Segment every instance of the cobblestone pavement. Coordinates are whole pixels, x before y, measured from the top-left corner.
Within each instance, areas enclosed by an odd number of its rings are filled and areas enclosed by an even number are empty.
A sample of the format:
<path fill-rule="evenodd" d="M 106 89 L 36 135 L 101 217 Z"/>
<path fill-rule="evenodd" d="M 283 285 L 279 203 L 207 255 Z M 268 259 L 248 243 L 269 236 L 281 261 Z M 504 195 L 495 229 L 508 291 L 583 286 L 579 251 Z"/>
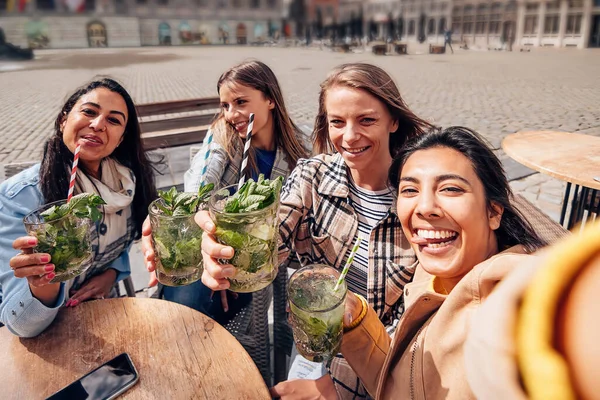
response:
<path fill-rule="evenodd" d="M 369 53 L 345 54 L 316 49 L 233 47 L 153 48 L 86 50 L 49 50 L 36 52 L 36 61 L 21 63 L 0 63 L 0 162 L 25 161 L 40 158 L 43 140 L 51 133 L 52 123 L 65 96 L 77 86 L 99 74 L 112 76 L 123 82 L 138 103 L 180 99 L 216 94 L 216 82 L 221 72 L 238 62 L 248 58 L 260 59 L 272 67 L 280 80 L 292 116 L 299 124 L 311 124 L 316 113 L 319 84 L 331 68 L 341 63 L 363 61 L 377 64 L 392 74 L 411 109 L 441 126 L 466 125 L 483 133 L 495 148 L 499 148 L 502 138 L 509 133 L 527 129 L 547 129 L 583 132 L 600 136 L 600 75 L 596 73 L 600 60 L 600 50 L 545 50 L 523 53 L 457 51 L 454 55 L 375 56 Z M 515 191 L 524 195 L 552 217 L 558 220 L 564 184 L 557 180 L 537 174 L 513 162 L 499 150 Z"/>

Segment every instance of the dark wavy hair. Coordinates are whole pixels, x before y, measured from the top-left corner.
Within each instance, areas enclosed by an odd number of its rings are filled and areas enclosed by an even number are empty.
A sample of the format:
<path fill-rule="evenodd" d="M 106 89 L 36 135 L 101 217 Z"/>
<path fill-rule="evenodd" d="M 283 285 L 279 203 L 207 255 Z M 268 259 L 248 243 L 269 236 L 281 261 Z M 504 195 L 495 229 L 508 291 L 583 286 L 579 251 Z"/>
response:
<path fill-rule="evenodd" d="M 141 237 L 141 229 L 143 222 L 147 215 L 149 203 L 157 197 L 152 165 L 147 157 L 142 145 L 140 128 L 136 108 L 130 95 L 119 83 L 109 78 L 103 78 L 92 81 L 76 90 L 63 105 L 56 118 L 54 125 L 54 135 L 45 143 L 43 157 L 40 170 L 40 181 L 42 193 L 46 203 L 64 199 L 68 191 L 71 165 L 73 161 L 73 154 L 63 142 L 61 124 L 77 102 L 82 96 L 98 88 L 104 88 L 120 95 L 125 101 L 128 112 L 128 119 L 126 124 L 122 142 L 109 157 L 132 170 L 136 178 L 136 187 L 132 205 L 132 214 L 134 222 L 134 235 L 137 240 Z"/>
<path fill-rule="evenodd" d="M 435 129 L 424 135 L 419 136 L 408 142 L 395 158 L 389 172 L 389 183 L 398 189 L 402 169 L 409 157 L 418 151 L 442 147 L 450 148 L 459 152 L 469 159 L 484 188 L 488 209 L 494 212 L 492 205 L 494 203 L 501 205 L 504 209 L 499 228 L 495 231 L 499 249 L 504 249 L 519 244 L 523 245 L 528 252 L 532 252 L 546 245 L 545 241 L 539 237 L 525 217 L 512 205 L 510 199 L 514 197 L 501 162 L 492 151 L 486 140 L 473 130 L 464 127 L 454 126 L 443 130 Z"/>

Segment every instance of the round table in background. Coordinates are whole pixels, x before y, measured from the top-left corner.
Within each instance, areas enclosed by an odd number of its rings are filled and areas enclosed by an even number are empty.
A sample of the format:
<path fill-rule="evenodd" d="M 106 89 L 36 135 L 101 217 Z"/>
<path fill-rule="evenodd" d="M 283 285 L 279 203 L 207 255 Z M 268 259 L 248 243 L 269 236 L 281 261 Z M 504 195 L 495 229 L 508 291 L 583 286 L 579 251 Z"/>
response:
<path fill-rule="evenodd" d="M 35 338 L 19 338 L 11 334 L 6 327 L 0 329 L 0 367 L 4 389 L 0 397 L 4 399 L 40 399 L 49 396 L 104 363 L 124 352 L 129 354 L 139 374 L 138 383 L 121 396 L 125 399 L 270 399 L 269 391 L 253 361 L 237 340 L 225 329 L 206 316 L 192 309 L 172 302 L 151 299 L 120 298 L 86 302 L 74 308 L 62 308 L 54 322 L 45 332 Z"/>
<path fill-rule="evenodd" d="M 569 229 L 579 222 L 588 218 L 593 214 L 597 216 L 600 211 L 600 162 L 600 138 L 591 135 L 554 131 L 525 131 L 509 135 L 502 141 L 502 147 L 506 154 L 518 162 L 534 170 L 567 182 L 561 214 L 560 223 Z M 567 209 L 571 210 L 567 216 Z"/>

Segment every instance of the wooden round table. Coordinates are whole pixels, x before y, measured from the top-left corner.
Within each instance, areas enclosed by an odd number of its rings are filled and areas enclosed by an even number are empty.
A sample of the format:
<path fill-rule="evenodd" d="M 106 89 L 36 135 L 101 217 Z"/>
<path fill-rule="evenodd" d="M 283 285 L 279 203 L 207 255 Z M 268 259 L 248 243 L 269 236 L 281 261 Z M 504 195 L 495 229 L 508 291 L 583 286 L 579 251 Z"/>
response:
<path fill-rule="evenodd" d="M 571 207 L 570 215 L 567 219 L 567 227 L 570 228 L 582 219 L 585 210 L 589 210 L 589 213 L 598 213 L 596 201 L 597 192 L 600 188 L 600 138 L 590 135 L 553 131 L 526 131 L 509 135 L 502 141 L 502 147 L 506 154 L 518 162 L 532 169 L 567 182 L 567 187 L 563 203 L 560 222 L 564 225 L 571 186 L 575 185 L 571 201 Z"/>
<path fill-rule="evenodd" d="M 0 329 L 0 365 L 4 389 L 0 395 L 4 399 L 41 399 L 50 395 L 83 376 L 88 372 L 123 352 L 128 353 L 139 373 L 139 382 L 122 395 L 124 399 L 271 399 L 269 392 L 256 366 L 238 341 L 225 329 L 206 316 L 192 309 L 172 302 L 151 299 L 119 298 L 86 302 L 74 308 L 62 308 L 52 325 L 38 337 L 29 339 L 19 338 L 11 334 L 6 327 Z"/>

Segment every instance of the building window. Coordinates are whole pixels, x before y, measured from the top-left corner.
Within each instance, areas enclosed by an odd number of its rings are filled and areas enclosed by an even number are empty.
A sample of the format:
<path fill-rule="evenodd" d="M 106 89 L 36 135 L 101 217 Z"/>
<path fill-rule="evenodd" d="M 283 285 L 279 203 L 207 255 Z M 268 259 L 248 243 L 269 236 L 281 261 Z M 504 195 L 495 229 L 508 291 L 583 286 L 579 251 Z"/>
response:
<path fill-rule="evenodd" d="M 430 19 L 428 23 L 428 35 L 434 35 L 435 33 L 435 21 L 434 19 Z"/>
<path fill-rule="evenodd" d="M 142 5 L 147 3 L 147 0 L 136 0 L 136 4 Z"/>
<path fill-rule="evenodd" d="M 84 5 L 85 3 L 84 10 L 87 11 L 94 11 L 95 9 L 95 4 L 96 0 L 85 0 Z"/>
<path fill-rule="evenodd" d="M 485 34 L 486 30 L 486 21 L 488 16 L 487 9 L 487 5 L 483 4 L 482 4 L 478 7 L 476 19 L 475 33 L 478 34 Z"/>
<path fill-rule="evenodd" d="M 157 4 L 159 5 L 163 5 L 163 6 L 168 4 L 168 0 L 157 0 Z"/>
<path fill-rule="evenodd" d="M 553 1 L 547 3 L 546 8 L 548 10 L 552 10 L 552 11 L 561 9 L 560 8 L 560 1 Z"/>
<path fill-rule="evenodd" d="M 52 0 L 37 0 L 36 5 L 37 9 L 40 10 L 54 10 L 55 8 L 55 2 Z M 1 6 L 0 9 L 5 10 L 6 8 L 7 7 L 2 8 Z"/>
<path fill-rule="evenodd" d="M 445 32 L 446 30 L 446 20 L 443 16 L 439 21 L 438 26 L 438 34 L 441 34 Z"/>
<path fill-rule="evenodd" d="M 496 35 L 500 33 L 500 22 L 498 21 L 491 21 L 489 27 L 489 33 L 492 34 L 496 34 Z"/>
<path fill-rule="evenodd" d="M 408 31 L 407 35 L 411 36 L 415 34 L 415 22 L 416 21 L 413 20 L 409 21 L 408 30 Z"/>
<path fill-rule="evenodd" d="M 529 35 L 537 34 L 538 30 L 538 17 L 536 16 L 526 16 L 525 20 L 524 33 L 524 34 Z"/>
<path fill-rule="evenodd" d="M 453 17 L 452 22 L 452 30 L 454 34 L 460 34 L 461 32 L 461 27 L 462 25 L 460 17 Z"/>
<path fill-rule="evenodd" d="M 259 8 L 260 4 L 260 0 L 251 0 L 250 3 L 250 7 L 253 8 Z"/>
<path fill-rule="evenodd" d="M 441 6 L 441 10 L 444 11 L 447 9 L 448 3 L 442 3 Z"/>
<path fill-rule="evenodd" d="M 277 0 L 267 0 L 267 4 L 270 9 L 271 9 L 275 8 L 277 4 Z"/>
<path fill-rule="evenodd" d="M 544 29 L 544 34 L 558 34 L 559 28 L 559 17 L 558 15 L 554 15 L 552 16 L 548 16 L 545 18 Z"/>
<path fill-rule="evenodd" d="M 582 16 L 581 14 L 577 14 L 575 15 L 568 15 L 567 20 L 567 27 L 566 34 L 573 35 L 579 35 L 581 32 L 581 28 Z"/>
<path fill-rule="evenodd" d="M 526 3 L 526 12 L 530 13 L 534 13 L 538 12 L 539 7 L 539 3 Z"/>
<path fill-rule="evenodd" d="M 578 9 L 583 8 L 583 0 L 569 0 L 568 5 L 569 8 L 572 9 Z"/>
<path fill-rule="evenodd" d="M 492 3 L 491 12 L 494 13 L 501 13 L 502 8 L 502 4 L 500 3 L 494 3 L 493 5 Z"/>

